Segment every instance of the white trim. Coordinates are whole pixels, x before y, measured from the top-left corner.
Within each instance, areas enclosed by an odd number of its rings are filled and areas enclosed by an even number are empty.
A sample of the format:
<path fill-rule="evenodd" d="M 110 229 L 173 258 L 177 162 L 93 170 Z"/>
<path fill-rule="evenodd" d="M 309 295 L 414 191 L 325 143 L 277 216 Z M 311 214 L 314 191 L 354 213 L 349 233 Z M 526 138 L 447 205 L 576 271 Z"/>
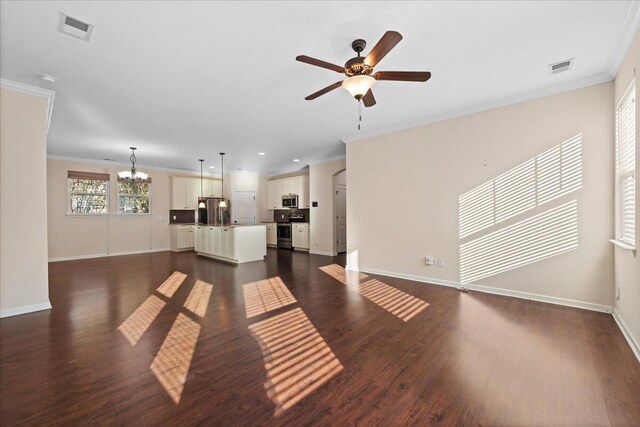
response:
<path fill-rule="evenodd" d="M 337 256 L 337 253 L 333 253 L 331 252 L 325 251 L 309 250 L 309 254 L 321 255 L 325 256 L 329 256 L 334 257 L 332 256 Z"/>
<path fill-rule="evenodd" d="M 0 86 L 1 88 L 44 98 L 46 99 L 46 133 L 48 133 L 50 125 L 55 95 L 54 91 L 17 82 L 1 78 L 0 79 Z"/>
<path fill-rule="evenodd" d="M 160 252 L 171 251 L 171 248 L 163 248 L 159 249 L 155 249 L 143 250 L 131 251 L 108 253 L 103 253 L 83 255 L 79 255 L 63 257 L 49 258 L 47 262 L 55 262 L 77 260 L 99 258 L 115 256 L 131 255 L 140 254 Z"/>
<path fill-rule="evenodd" d="M 100 160 L 66 156 L 50 154 L 47 154 L 47 159 L 54 160 L 67 161 L 79 163 L 83 163 L 103 165 L 122 166 L 126 166 L 130 168 L 131 163 L 104 160 Z M 152 166 L 140 164 L 136 164 L 136 169 L 144 169 L 178 173 L 183 174 L 182 176 L 192 178 L 200 178 L 200 171 L 181 169 L 168 168 L 156 166 Z M 207 172 L 203 172 L 203 177 L 209 177 L 221 179 L 221 174 L 212 174 Z M 187 174 L 194 174 L 192 175 L 185 175 Z"/>
<path fill-rule="evenodd" d="M 475 105 L 459 110 L 454 111 L 447 113 L 434 115 L 421 120 L 385 130 L 341 139 L 346 144 L 364 140 L 379 136 L 419 127 L 438 122 L 468 115 L 497 108 L 515 104 L 548 96 L 562 93 L 612 81 L 613 77 L 605 72 L 594 76 L 544 88 L 512 96 Z"/>
<path fill-rule="evenodd" d="M 13 316 L 35 312 L 45 310 L 51 309 L 52 307 L 49 301 L 43 303 L 26 306 L 24 306 L 2 310 L 0 310 L 0 318 L 10 317 Z"/>
<path fill-rule="evenodd" d="M 582 301 L 557 297 L 507 289 L 476 285 L 464 285 L 460 282 L 426 277 L 366 268 L 360 268 L 361 272 L 381 275 L 443 286 L 467 289 L 480 292 L 512 297 L 529 300 L 595 311 L 609 313 L 613 313 L 613 308 L 609 306 Z"/>
<path fill-rule="evenodd" d="M 635 257 L 636 257 L 636 247 L 630 244 L 620 240 L 616 239 L 609 239 L 609 242 L 629 252 Z"/>
<path fill-rule="evenodd" d="M 612 49 L 607 68 L 608 74 L 614 78 L 617 74 L 636 34 L 640 28 L 640 4 L 637 0 L 630 3 L 628 12 L 614 48 Z"/>
<path fill-rule="evenodd" d="M 640 342 L 631 332 L 626 325 L 620 313 L 614 307 L 612 315 L 623 335 L 627 341 L 637 359 L 640 363 Z"/>

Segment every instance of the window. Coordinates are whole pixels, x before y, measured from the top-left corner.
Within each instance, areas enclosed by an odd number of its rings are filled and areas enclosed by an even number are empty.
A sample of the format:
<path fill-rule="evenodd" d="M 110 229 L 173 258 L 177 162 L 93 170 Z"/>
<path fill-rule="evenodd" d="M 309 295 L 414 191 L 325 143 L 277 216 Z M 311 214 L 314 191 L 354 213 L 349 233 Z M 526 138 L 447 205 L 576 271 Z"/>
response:
<path fill-rule="evenodd" d="M 124 214 L 146 214 L 150 213 L 150 197 L 151 177 L 143 181 L 133 182 L 126 181 L 119 178 L 118 183 L 119 213 Z"/>
<path fill-rule="evenodd" d="M 68 213 L 73 214 L 108 214 L 109 186 L 110 174 L 72 171 L 68 171 Z"/>
<path fill-rule="evenodd" d="M 633 81 L 621 99 L 616 109 L 616 179 L 615 183 L 616 201 L 616 239 L 630 245 L 635 246 L 635 191 L 636 187 L 635 180 L 636 167 L 635 162 L 635 153 L 636 135 L 635 122 L 636 118 L 635 109 L 635 81 Z"/>

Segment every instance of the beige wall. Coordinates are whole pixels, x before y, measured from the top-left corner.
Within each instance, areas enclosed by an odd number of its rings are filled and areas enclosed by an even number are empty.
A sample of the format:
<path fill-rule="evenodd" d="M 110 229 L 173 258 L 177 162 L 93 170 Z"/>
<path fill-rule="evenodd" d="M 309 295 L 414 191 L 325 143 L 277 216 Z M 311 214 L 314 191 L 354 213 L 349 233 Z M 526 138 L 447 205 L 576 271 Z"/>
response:
<path fill-rule="evenodd" d="M 50 308 L 48 289 L 46 193 L 46 99 L 2 88 L 0 94 L 0 288 L 0 317 L 32 311 Z"/>
<path fill-rule="evenodd" d="M 126 168 L 127 166 L 67 160 L 48 159 L 47 164 L 48 186 L 47 192 L 48 202 L 49 260 L 110 255 L 161 250 L 169 250 L 169 216 L 171 192 L 171 176 L 182 176 L 199 177 L 199 174 L 176 172 L 140 167 L 141 171 L 147 172 L 152 179 L 150 215 L 118 215 L 116 178 L 117 172 Z M 68 215 L 67 210 L 67 170 L 108 173 L 111 175 L 110 190 L 110 215 Z M 231 199 L 233 191 L 256 191 L 258 212 L 262 220 L 269 220 L 269 212 L 266 208 L 266 177 L 249 173 L 243 174 L 235 173 L 225 176 L 224 189 L 225 197 Z"/>
<path fill-rule="evenodd" d="M 465 241 L 458 238 L 458 196 L 578 134 L 582 134 L 582 188 L 486 230 L 493 231 L 577 198 L 579 243 L 575 250 L 483 279 L 474 284 L 500 289 L 512 294 L 535 293 L 556 299 L 567 299 L 608 306 L 613 304 L 613 249 L 608 240 L 613 232 L 613 139 L 614 131 L 613 108 L 613 82 L 487 111 L 353 143 L 347 144 L 348 214 L 348 263 L 365 271 L 375 270 L 422 280 L 432 280 L 453 285 L 460 281 L 459 260 L 459 244 Z M 425 266 L 425 255 L 444 257 L 445 267 Z"/>
<path fill-rule="evenodd" d="M 83 257 L 99 256 L 155 250 L 168 250 L 169 242 L 170 176 L 183 176 L 200 177 L 196 174 L 181 173 L 145 168 L 139 168 L 152 178 L 151 197 L 151 215 L 118 215 L 116 176 L 118 171 L 126 169 L 126 166 L 51 159 L 47 159 L 47 177 L 49 260 Z M 71 215 L 67 213 L 67 172 L 70 170 L 107 173 L 111 175 L 110 188 L 109 215 Z M 228 185 L 225 181 L 225 190 L 228 195 Z"/>
<path fill-rule="evenodd" d="M 318 207 L 310 207 L 310 252 L 325 255 L 335 255 L 334 203 L 334 196 L 333 187 L 334 175 L 344 170 L 346 166 L 346 161 L 342 159 L 316 164 L 312 164 L 309 169 L 310 189 L 310 200 L 313 202 L 318 202 Z"/>
<path fill-rule="evenodd" d="M 615 282 L 620 290 L 620 299 L 615 301 L 615 307 L 636 344 L 636 351 L 640 350 L 640 255 L 634 256 L 629 252 L 619 247 L 615 247 L 615 262 Z M 636 73 L 636 69 L 640 70 L 640 35 L 637 35 L 631 46 L 615 80 L 615 104 L 621 98 Z M 640 198 L 636 193 L 636 248 L 640 240 L 638 233 L 640 229 Z M 640 164 L 640 152 L 637 141 L 639 134 L 637 130 L 636 137 L 636 183 L 638 179 L 638 168 Z M 636 129 L 640 130 L 640 108 L 636 106 Z M 636 92 L 640 82 L 636 81 Z M 636 192 L 640 191 L 637 183 Z"/>

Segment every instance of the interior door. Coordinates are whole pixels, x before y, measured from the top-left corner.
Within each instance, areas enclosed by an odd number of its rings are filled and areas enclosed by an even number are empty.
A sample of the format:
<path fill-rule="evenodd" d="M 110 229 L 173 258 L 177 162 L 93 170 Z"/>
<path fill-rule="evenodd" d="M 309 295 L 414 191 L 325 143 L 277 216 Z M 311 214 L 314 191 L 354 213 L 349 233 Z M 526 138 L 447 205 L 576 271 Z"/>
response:
<path fill-rule="evenodd" d="M 336 211 L 336 229 L 337 251 L 339 253 L 346 252 L 347 248 L 347 233 L 346 202 L 346 185 L 342 184 L 336 183 L 335 192 L 336 197 L 335 201 Z"/>
<path fill-rule="evenodd" d="M 231 207 L 233 214 L 233 222 L 240 224 L 256 224 L 256 201 L 255 192 L 251 191 L 233 191 L 233 201 Z"/>

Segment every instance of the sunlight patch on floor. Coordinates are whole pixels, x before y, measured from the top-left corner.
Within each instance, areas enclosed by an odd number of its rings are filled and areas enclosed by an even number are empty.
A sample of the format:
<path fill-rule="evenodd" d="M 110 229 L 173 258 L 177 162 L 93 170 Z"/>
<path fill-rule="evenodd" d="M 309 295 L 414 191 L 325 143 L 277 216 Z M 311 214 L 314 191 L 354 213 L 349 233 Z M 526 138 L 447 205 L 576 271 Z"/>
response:
<path fill-rule="evenodd" d="M 187 276 L 186 274 L 176 271 L 172 275 L 163 282 L 156 290 L 163 295 L 169 298 L 171 298 L 185 280 Z"/>
<path fill-rule="evenodd" d="M 213 285 L 198 279 L 192 289 L 184 305 L 185 308 L 200 317 L 204 317 L 206 313 L 209 301 L 211 296 Z"/>
<path fill-rule="evenodd" d="M 179 313 L 173 325 L 151 365 L 150 369 L 176 405 L 180 402 L 181 397 L 187 377 L 189 369 L 201 328 L 199 324 L 183 313 Z"/>
<path fill-rule="evenodd" d="M 328 265 L 318 268 L 343 284 L 354 285 L 359 285 L 359 293 L 366 298 L 406 322 L 427 307 L 429 304 L 411 295 L 399 290 L 376 279 L 370 279 L 363 283 L 360 283 L 369 277 L 365 274 L 347 270 L 343 267 L 337 264 Z"/>
<path fill-rule="evenodd" d="M 297 302 L 280 277 L 276 276 L 271 278 L 250 283 L 243 285 L 243 293 L 247 320 L 248 319 L 268 312 Z"/>
<path fill-rule="evenodd" d="M 360 292 L 363 296 L 396 316 L 406 322 L 428 306 L 429 304 L 411 295 L 399 290 L 376 279 L 372 279 L 360 285 Z"/>
<path fill-rule="evenodd" d="M 165 302 L 156 296 L 150 295 L 118 328 L 118 329 L 131 345 L 135 345 L 157 316 L 165 305 Z"/>
<path fill-rule="evenodd" d="M 250 331 L 259 344 L 263 355 L 268 380 L 265 384 L 268 397 L 276 404 L 275 415 L 278 416 L 315 390 L 344 368 L 310 321 L 300 308 L 296 308 L 287 312 L 259 322 L 249 326 Z"/>
<path fill-rule="evenodd" d="M 318 268 L 335 279 L 346 285 L 351 284 L 357 284 L 361 281 L 369 277 L 365 274 L 353 271 L 347 270 L 343 267 L 337 264 L 333 264 L 325 266 Z"/>

